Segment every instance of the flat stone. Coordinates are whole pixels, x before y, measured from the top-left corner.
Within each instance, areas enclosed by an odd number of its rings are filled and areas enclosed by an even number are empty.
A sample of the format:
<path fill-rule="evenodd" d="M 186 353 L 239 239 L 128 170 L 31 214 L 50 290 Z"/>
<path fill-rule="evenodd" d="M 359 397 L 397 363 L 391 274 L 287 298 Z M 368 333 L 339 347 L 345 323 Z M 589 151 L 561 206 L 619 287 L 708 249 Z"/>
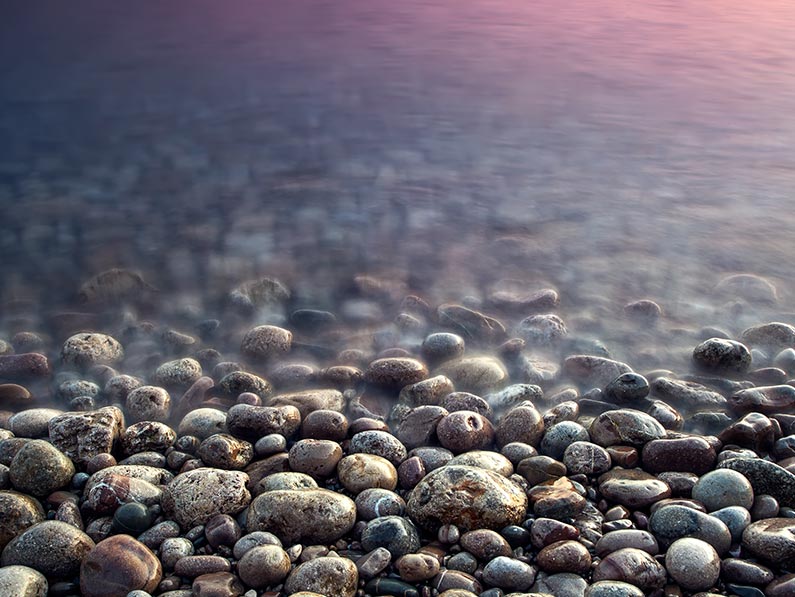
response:
<path fill-rule="evenodd" d="M 576 383 L 585 389 L 602 388 L 622 374 L 632 372 L 631 367 L 625 363 L 603 357 L 587 355 L 573 355 L 564 360 L 564 372 Z"/>
<path fill-rule="evenodd" d="M 415 359 L 394 357 L 396 358 L 383 358 L 372 361 L 364 372 L 364 379 L 367 383 L 381 387 L 388 390 L 398 391 L 407 386 L 418 383 L 428 377 L 428 370 L 425 364 Z"/>
<path fill-rule="evenodd" d="M 75 472 L 75 467 L 71 460 L 49 442 L 42 440 L 30 440 L 15 455 L 9 467 L 10 480 L 14 488 L 22 492 L 42 497 L 56 490 L 66 486 L 71 480 Z"/>
<path fill-rule="evenodd" d="M 778 351 L 795 346 L 795 327 L 789 324 L 778 322 L 771 322 L 750 327 L 743 331 L 741 335 L 741 340 L 745 343 L 751 346 L 757 346 Z"/>
<path fill-rule="evenodd" d="M 670 497 L 671 491 L 667 483 L 640 469 L 620 469 L 616 468 L 604 474 L 599 477 L 599 491 L 608 500 L 634 509 L 647 507 L 662 499 Z"/>
<path fill-rule="evenodd" d="M 724 554 L 729 550 L 731 543 L 731 535 L 728 528 L 721 520 L 699 511 L 682 505 L 667 505 L 656 510 L 649 519 L 649 529 L 663 546 L 669 545 L 678 539 L 685 537 L 691 537 L 703 540 L 712 545 L 719 554 Z"/>
<path fill-rule="evenodd" d="M 447 362 L 437 370 L 437 374 L 444 375 L 452 381 L 458 391 L 469 392 L 480 396 L 500 389 L 509 381 L 508 373 L 503 363 L 495 357 L 479 356 L 477 357 L 467 357 Z"/>
<path fill-rule="evenodd" d="M 618 550 L 607 555 L 598 563 L 593 572 L 592 578 L 595 582 L 607 580 L 626 582 L 636 586 L 645 591 L 660 588 L 666 583 L 666 571 L 656 559 L 645 551 L 633 548 L 626 548 Z"/>
<path fill-rule="evenodd" d="M 0 491 L 0 510 L 3 514 L 0 518 L 0 551 L 4 548 L 11 540 L 27 528 L 45 519 L 45 513 L 40 502 L 31 496 L 13 491 Z"/>
<path fill-rule="evenodd" d="M 309 490 L 279 490 L 263 493 L 253 500 L 247 514 L 247 530 L 252 531 L 268 531 L 277 536 L 284 544 L 291 545 L 296 543 L 317 544 L 329 544 L 341 538 L 351 530 L 356 521 L 356 507 L 354 501 L 341 494 L 323 489 Z"/>
<path fill-rule="evenodd" d="M 795 405 L 795 387 L 788 385 L 776 385 L 772 386 L 762 386 L 741 390 L 733 394 L 729 399 L 729 405 L 737 412 L 741 414 L 752 412 L 767 414 L 791 411 Z"/>
<path fill-rule="evenodd" d="M 645 413 L 631 409 L 605 411 L 595 418 L 589 428 L 589 433 L 593 442 L 603 447 L 607 447 L 619 444 L 627 444 L 635 446 L 640 446 L 655 439 L 660 439 L 666 437 L 666 431 L 660 423 Z"/>
<path fill-rule="evenodd" d="M 453 328 L 465 338 L 471 338 L 487 342 L 496 342 L 504 339 L 506 332 L 504 325 L 494 318 L 464 306 L 453 304 L 441 304 L 437 310 L 439 324 Z"/>
<path fill-rule="evenodd" d="M 306 417 L 309 413 L 319 410 L 331 410 L 339 412 L 343 412 L 345 405 L 345 401 L 342 393 L 334 389 L 317 389 L 315 390 L 307 390 L 293 393 L 276 395 L 268 399 L 266 406 L 271 407 L 276 407 L 293 406 L 299 410 L 302 418 Z"/>
<path fill-rule="evenodd" d="M 657 439 L 646 443 L 642 451 L 642 460 L 644 470 L 655 474 L 663 472 L 689 472 L 700 475 L 709 472 L 713 467 L 717 458 L 714 447 L 702 437 L 694 436 L 690 437 Z"/>
<path fill-rule="evenodd" d="M 673 406 L 688 411 L 703 409 L 720 409 L 726 406 L 727 400 L 723 395 L 697 382 L 678 379 L 673 379 L 663 376 L 653 380 L 650 385 L 652 395 Z"/>
<path fill-rule="evenodd" d="M 230 408 L 226 415 L 226 424 L 231 434 L 247 441 L 255 441 L 264 436 L 277 433 L 287 438 L 292 437 L 300 427 L 302 419 L 301 411 L 293 404 L 278 406 L 255 406 L 243 404 L 236 404 Z"/>

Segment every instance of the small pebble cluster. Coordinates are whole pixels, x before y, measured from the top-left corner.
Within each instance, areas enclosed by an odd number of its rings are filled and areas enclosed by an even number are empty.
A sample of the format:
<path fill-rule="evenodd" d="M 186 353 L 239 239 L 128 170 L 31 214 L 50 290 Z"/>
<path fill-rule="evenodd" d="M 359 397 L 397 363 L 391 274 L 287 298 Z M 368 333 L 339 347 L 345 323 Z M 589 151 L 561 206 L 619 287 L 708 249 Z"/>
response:
<path fill-rule="evenodd" d="M 176 329 L 132 316 L 125 306 L 145 285 L 133 275 L 114 269 L 85 284 L 94 311 L 61 313 L 51 331 L 18 330 L 0 345 L 0 594 L 24 597 L 222 597 L 307 596 L 496 597 L 668 597 L 685 596 L 790 597 L 795 594 L 795 376 L 795 326 L 763 320 L 735 334 L 705 327 L 689 345 L 687 367 L 637 370 L 612 356 L 599 340 L 573 334 L 563 319 L 559 293 L 552 287 L 494 292 L 480 304 L 464 299 L 432 305 L 419 296 L 397 292 L 389 280 L 360 276 L 337 313 L 292 304 L 288 287 L 269 277 L 233 288 L 223 316 Z M 666 314 L 657 302 L 641 299 L 623 307 L 629 325 L 653 331 Z M 758 282 L 734 279 L 721 284 L 748 289 Z M 361 314 L 391 314 L 385 325 Z"/>

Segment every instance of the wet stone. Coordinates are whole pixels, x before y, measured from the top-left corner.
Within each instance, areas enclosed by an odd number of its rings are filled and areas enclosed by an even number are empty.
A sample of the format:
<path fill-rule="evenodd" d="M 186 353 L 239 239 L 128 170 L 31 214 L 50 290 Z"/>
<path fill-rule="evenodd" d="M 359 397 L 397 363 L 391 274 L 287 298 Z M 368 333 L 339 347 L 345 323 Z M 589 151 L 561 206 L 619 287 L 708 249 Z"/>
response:
<path fill-rule="evenodd" d="M 482 590 L 480 582 L 471 575 L 461 571 L 455 570 L 448 570 L 442 569 L 438 575 L 431 581 L 431 586 L 441 593 L 451 590 L 456 589 L 467 591 L 476 594 L 480 594 Z"/>
<path fill-rule="evenodd" d="M 301 424 L 301 436 L 305 438 L 339 441 L 345 439 L 348 435 L 349 422 L 345 415 L 339 412 L 330 410 L 317 410 L 308 414 L 303 420 Z"/>
<path fill-rule="evenodd" d="M 299 565 L 290 574 L 285 584 L 284 588 L 288 595 L 303 591 L 309 591 L 329 597 L 353 597 L 356 592 L 358 580 L 358 572 L 354 563 L 347 559 L 336 557 L 320 557 Z"/>
<path fill-rule="evenodd" d="M 631 409 L 606 411 L 595 418 L 590 426 L 589 431 L 592 441 L 601 446 L 606 447 L 618 444 L 627 444 L 635 446 L 639 446 L 655 439 L 660 439 L 666 437 L 666 432 L 660 423 L 645 413 Z"/>
<path fill-rule="evenodd" d="M 639 469 L 614 469 L 599 477 L 599 491 L 607 500 L 632 508 L 644 508 L 662 499 L 670 497 L 671 491 L 668 485 L 654 476 Z"/>
<path fill-rule="evenodd" d="M 236 398 L 241 394 L 247 392 L 254 393 L 263 400 L 271 396 L 273 389 L 269 381 L 261 377 L 251 373 L 242 371 L 232 371 L 223 376 L 219 381 L 217 385 L 218 390 L 224 396 L 230 398 Z"/>
<path fill-rule="evenodd" d="M 174 568 L 174 572 L 178 575 L 183 577 L 194 578 L 206 574 L 221 572 L 229 572 L 231 568 L 229 560 L 220 556 L 206 555 L 193 555 L 184 557 L 177 561 Z"/>
<path fill-rule="evenodd" d="M 531 595 L 541 597 L 546 597 L 550 596 L 559 597 L 583 597 L 585 591 L 588 585 L 586 581 L 578 575 L 571 573 L 560 573 L 548 575 L 541 573 L 537 575 L 536 582 L 530 587 Z"/>
<path fill-rule="evenodd" d="M 527 499 L 520 487 L 511 481 L 495 473 L 472 467 L 455 465 L 442 467 L 426 475 L 411 492 L 407 505 L 407 512 L 416 523 L 430 531 L 435 531 L 443 524 L 453 524 L 466 531 L 477 528 L 500 529 L 507 525 L 520 523 L 526 514 Z"/>
<path fill-rule="evenodd" d="M 44 575 L 32 568 L 26 566 L 14 565 L 0 568 L 0 594 L 16 597 L 46 597 L 48 593 L 48 583 Z"/>
<path fill-rule="evenodd" d="M 662 565 L 652 556 L 646 552 L 635 548 L 624 548 L 611 553 L 606 556 L 598 563 L 593 572 L 592 579 L 596 582 L 606 580 L 613 580 L 630 583 L 645 591 L 662 587 L 666 580 L 666 572 Z"/>
<path fill-rule="evenodd" d="M 598 475 L 608 471 L 611 467 L 611 458 L 607 451 L 603 448 L 595 444 L 588 441 L 573 441 L 565 450 L 563 456 L 563 463 L 570 474 Z"/>
<path fill-rule="evenodd" d="M 88 597 L 108 597 L 125 595 L 132 590 L 143 590 L 151 593 L 155 591 L 162 577 L 162 567 L 160 562 L 152 551 L 140 542 L 126 535 L 117 535 L 99 542 L 83 561 L 80 570 L 80 586 L 82 594 Z"/>
<path fill-rule="evenodd" d="M 521 460 L 517 467 L 517 473 L 526 479 L 531 487 L 541 483 L 559 478 L 567 474 L 566 468 L 564 464 L 547 456 L 534 456 Z"/>
<path fill-rule="evenodd" d="M 659 422 L 667 430 L 680 431 L 684 425 L 684 418 L 675 408 L 660 400 L 652 400 L 646 412 Z"/>
<path fill-rule="evenodd" d="M 771 322 L 750 327 L 744 330 L 741 335 L 741 340 L 748 345 L 780 350 L 795 346 L 795 327 L 789 324 L 778 322 Z"/>
<path fill-rule="evenodd" d="M 365 585 L 365 591 L 371 595 L 386 595 L 400 597 L 419 597 L 420 594 L 418 590 L 410 584 L 399 580 L 387 577 L 373 579 Z"/>
<path fill-rule="evenodd" d="M 94 547 L 94 543 L 87 534 L 68 524 L 60 521 L 47 520 L 30 526 L 10 541 L 3 550 L 0 562 L 1 566 L 21 565 L 36 569 L 50 579 L 58 579 L 71 577 L 77 573 L 84 558 Z"/>
<path fill-rule="evenodd" d="M 356 520 L 356 505 L 349 497 L 323 489 L 307 490 L 279 490 L 263 493 L 253 500 L 248 511 L 246 528 L 250 531 L 265 531 L 273 533 L 285 544 L 290 545 L 298 542 L 312 544 L 329 544 L 339 539 L 351 530 Z"/>
<path fill-rule="evenodd" d="M 456 454 L 473 450 L 481 450 L 487 448 L 494 442 L 494 429 L 490 421 L 476 412 L 463 410 L 451 413 L 441 419 L 437 426 L 436 433 L 441 445 Z"/>
<path fill-rule="evenodd" d="M 574 442 L 588 442 L 590 438 L 587 430 L 579 424 L 573 421 L 564 421 L 547 428 L 539 445 L 539 452 L 543 455 L 549 456 L 557 460 L 561 460 L 567 448 Z"/>
<path fill-rule="evenodd" d="M 739 543 L 744 529 L 752 522 L 751 515 L 747 509 L 739 506 L 731 506 L 710 512 L 710 515 L 720 520 L 726 525 L 730 532 L 733 543 Z"/>
<path fill-rule="evenodd" d="M 459 542 L 461 547 L 483 562 L 488 561 L 498 556 L 511 556 L 511 548 L 507 540 L 495 531 L 488 529 L 479 529 L 467 532 L 462 535 Z"/>
<path fill-rule="evenodd" d="M 758 563 L 746 560 L 734 558 L 726 558 L 721 563 L 721 577 L 724 581 L 736 583 L 743 585 L 764 585 L 770 583 L 774 578 L 773 572 L 768 568 Z"/>
<path fill-rule="evenodd" d="M 659 552 L 658 542 L 652 534 L 646 531 L 637 529 L 620 529 L 605 533 L 598 541 L 595 546 L 596 554 L 600 557 L 604 557 L 608 554 L 621 549 L 630 548 L 639 549 L 653 555 L 657 555 Z"/>
<path fill-rule="evenodd" d="M 177 431 L 179 436 L 191 436 L 203 440 L 217 433 L 227 433 L 227 414 L 220 410 L 212 408 L 198 408 L 186 414 L 179 423 Z"/>
<path fill-rule="evenodd" d="M 791 411 L 795 405 L 795 388 L 790 385 L 773 385 L 743 389 L 733 394 L 729 399 L 730 406 L 737 412 L 741 414 L 753 412 L 768 414 Z"/>
<path fill-rule="evenodd" d="M 267 491 L 288 490 L 317 489 L 318 487 L 317 482 L 310 476 L 303 473 L 291 471 L 285 472 L 276 472 L 268 475 L 262 478 L 257 485 L 257 494 L 263 493 Z"/>
<path fill-rule="evenodd" d="M 194 554 L 194 547 L 192 542 L 186 538 L 179 537 L 165 539 L 160 546 L 158 551 L 160 560 L 163 567 L 168 570 L 172 570 L 179 559 Z"/>
<path fill-rule="evenodd" d="M 462 357 L 465 350 L 465 342 L 463 338 L 456 334 L 444 332 L 429 334 L 424 340 L 421 347 L 421 352 L 424 359 L 430 364 L 435 366 L 445 361 Z"/>
<path fill-rule="evenodd" d="M 362 556 L 356 561 L 356 565 L 360 579 L 368 580 L 376 576 L 382 572 L 388 567 L 392 560 L 392 554 L 384 547 L 378 547 Z"/>
<path fill-rule="evenodd" d="M 414 456 L 403 461 L 398 468 L 398 483 L 401 488 L 409 490 L 414 488 L 427 473 L 425 465 L 420 457 Z"/>
<path fill-rule="evenodd" d="M 254 547 L 245 552 L 237 565 L 237 572 L 241 579 L 247 586 L 257 589 L 263 588 L 281 583 L 287 576 L 291 569 L 291 563 L 288 554 L 278 545 L 263 545 Z"/>
<path fill-rule="evenodd" d="M 197 454 L 207 467 L 229 470 L 244 468 L 251 460 L 253 456 L 253 447 L 250 443 L 227 434 L 213 434 L 203 441 L 197 450 Z"/>
<path fill-rule="evenodd" d="M 384 516 L 371 520 L 362 533 L 361 542 L 364 549 L 370 551 L 380 547 L 385 547 L 395 559 L 416 551 L 420 548 L 420 539 L 416 528 L 408 519 L 398 516 Z"/>
<path fill-rule="evenodd" d="M 669 545 L 678 539 L 685 537 L 693 537 L 707 542 L 720 554 L 727 553 L 731 544 L 731 535 L 725 524 L 718 519 L 697 510 L 680 505 L 667 505 L 656 510 L 649 519 L 649 529 L 663 546 Z"/>
<path fill-rule="evenodd" d="M 289 451 L 289 458 L 290 466 L 293 471 L 307 474 L 318 479 L 327 478 L 335 472 L 337 465 L 343 455 L 342 449 L 336 441 L 327 440 L 304 439 L 295 443 Z"/>
<path fill-rule="evenodd" d="M 693 363 L 699 369 L 713 373 L 723 373 L 735 375 L 744 373 L 751 367 L 751 353 L 745 345 L 735 341 L 718 338 L 710 338 L 695 347 L 693 353 Z"/>
<path fill-rule="evenodd" d="M 757 458 L 732 458 L 719 463 L 718 467 L 734 470 L 744 475 L 749 481 L 756 495 L 768 494 L 774 497 L 784 507 L 795 507 L 795 475 L 774 463 Z"/>
<path fill-rule="evenodd" d="M 546 481 L 535 486 L 529 491 L 528 496 L 533 507 L 534 514 L 538 517 L 551 518 L 559 520 L 569 520 L 581 514 L 586 506 L 586 499 L 576 491 L 570 480 L 565 477 L 559 479 Z"/>
<path fill-rule="evenodd" d="M 0 355 L 0 379 L 7 381 L 19 383 L 23 383 L 29 380 L 46 379 L 51 375 L 52 370 L 49 362 L 46 356 L 42 354 L 34 352 L 29 353 Z"/>
<path fill-rule="evenodd" d="M 639 374 L 630 372 L 622 374 L 607 384 L 604 389 L 604 397 L 606 401 L 622 404 L 631 404 L 643 399 L 648 395 L 650 390 L 649 383 L 646 378 Z"/>
<path fill-rule="evenodd" d="M 645 444 L 642 451 L 642 458 L 644 470 L 653 473 L 674 471 L 679 472 L 690 472 L 701 475 L 713 469 L 717 456 L 711 444 L 700 436 L 653 440 Z"/>
<path fill-rule="evenodd" d="M 178 537 L 180 533 L 179 525 L 173 521 L 163 521 L 149 528 L 138 536 L 138 540 L 143 543 L 152 550 L 158 549 L 166 539 Z"/>
<path fill-rule="evenodd" d="M 443 398 L 454 391 L 454 386 L 451 380 L 442 375 L 438 375 L 403 387 L 400 392 L 399 396 L 399 400 L 411 406 L 432 405 L 440 405 Z"/>
<path fill-rule="evenodd" d="M 136 537 L 148 529 L 152 521 L 152 515 L 146 506 L 140 503 L 133 502 L 124 504 L 118 507 L 113 515 L 113 520 L 111 532 L 128 534 Z"/>
<path fill-rule="evenodd" d="M 356 497 L 355 501 L 358 519 L 367 521 L 384 516 L 401 516 L 405 509 L 405 501 L 397 494 L 391 491 L 380 488 L 369 488 L 359 493 Z"/>
<path fill-rule="evenodd" d="M 21 447 L 12 460 L 9 467 L 10 480 L 14 488 L 22 492 L 41 497 L 67 485 L 76 471 L 71 460 L 50 443 L 43 440 L 31 440 Z"/>
<path fill-rule="evenodd" d="M 341 459 L 337 466 L 337 474 L 340 481 L 346 489 L 352 493 L 358 493 L 369 488 L 385 488 L 393 491 L 397 486 L 397 471 L 391 463 L 384 458 L 370 454 L 352 454 Z"/>
<path fill-rule="evenodd" d="M 47 438 L 49 431 L 49 422 L 54 418 L 62 414 L 61 410 L 46 408 L 34 408 L 19 412 L 11 416 L 8 420 L 7 428 L 18 438 Z"/>
<path fill-rule="evenodd" d="M 111 377 L 104 385 L 103 392 L 107 400 L 111 403 L 124 403 L 129 392 L 144 384 L 141 380 L 133 376 L 124 374 Z"/>
<path fill-rule="evenodd" d="M 754 494 L 751 484 L 745 476 L 733 470 L 727 469 L 718 469 L 707 473 L 701 476 L 691 492 L 692 498 L 702 503 L 709 512 L 732 506 L 739 506 L 749 510 L 753 504 Z"/>
<path fill-rule="evenodd" d="M 690 591 L 706 590 L 712 587 L 718 579 L 720 572 L 721 561 L 716 551 L 710 544 L 695 538 L 682 538 L 672 543 L 666 552 L 665 567 L 671 577 L 683 588 Z"/>
<path fill-rule="evenodd" d="M 126 454 L 134 454 L 149 451 L 164 451 L 173 445 L 176 439 L 176 432 L 168 426 L 163 423 L 151 421 L 144 421 L 128 426 L 121 435 L 121 444 L 122 448 Z"/>
<path fill-rule="evenodd" d="M 195 578 L 191 587 L 192 597 L 239 597 L 243 595 L 245 588 L 236 575 L 229 572 L 216 572 L 201 575 Z"/>
<path fill-rule="evenodd" d="M 292 342 L 292 333 L 285 329 L 269 325 L 261 325 L 253 328 L 246 333 L 241 343 L 240 351 L 245 356 L 253 360 L 266 360 L 286 353 L 290 351 Z"/>
<path fill-rule="evenodd" d="M 743 532 L 742 545 L 752 553 L 763 560 L 790 569 L 795 563 L 795 519 L 787 518 L 770 518 L 751 523 Z"/>
<path fill-rule="evenodd" d="M 13 491 L 0 491 L 0 511 L 3 515 L 0 519 L 0 551 L 10 541 L 27 528 L 45 519 L 45 513 L 39 501 L 31 496 Z"/>
<path fill-rule="evenodd" d="M 402 580 L 412 583 L 422 582 L 431 579 L 439 573 L 440 569 L 440 564 L 438 559 L 430 554 L 418 553 L 412 553 L 401 556 L 395 563 L 395 567 L 400 575 Z"/>
<path fill-rule="evenodd" d="M 538 446 L 545 430 L 543 420 L 540 413 L 531 403 L 521 403 L 507 412 L 502 418 L 496 428 L 496 441 L 498 446 L 502 447 L 510 443 L 519 442 L 534 446 Z"/>
<path fill-rule="evenodd" d="M 161 503 L 164 511 L 171 516 L 184 528 L 189 528 L 199 524 L 204 524 L 217 514 L 237 514 L 247 507 L 252 497 L 246 487 L 248 475 L 238 471 L 227 471 L 210 468 L 198 468 L 179 475 L 165 487 Z"/>
<path fill-rule="evenodd" d="M 487 584 L 508 591 L 525 591 L 529 589 L 535 580 L 536 571 L 533 567 L 526 563 L 509 557 L 502 556 L 498 556 L 487 563 L 483 570 L 483 581 Z"/>
<path fill-rule="evenodd" d="M 540 517 L 534 520 L 530 530 L 530 535 L 532 546 L 539 550 L 546 546 L 559 541 L 579 539 L 580 531 L 574 526 L 558 520 Z"/>
<path fill-rule="evenodd" d="M 664 377 L 660 377 L 651 382 L 652 395 L 675 407 L 690 411 L 695 409 L 722 408 L 727 404 L 726 398 L 721 394 L 697 382 Z"/>

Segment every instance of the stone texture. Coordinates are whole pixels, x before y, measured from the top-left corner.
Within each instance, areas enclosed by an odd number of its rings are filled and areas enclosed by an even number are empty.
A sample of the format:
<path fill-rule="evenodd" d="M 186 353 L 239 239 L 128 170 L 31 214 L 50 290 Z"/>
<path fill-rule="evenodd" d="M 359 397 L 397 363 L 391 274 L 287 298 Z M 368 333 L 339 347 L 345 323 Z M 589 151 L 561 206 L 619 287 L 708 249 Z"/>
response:
<path fill-rule="evenodd" d="M 712 373 L 736 375 L 744 373 L 750 368 L 752 359 L 751 354 L 746 346 L 736 341 L 718 338 L 710 338 L 696 346 L 693 351 L 693 363 L 698 369 Z"/>
<path fill-rule="evenodd" d="M 204 524 L 217 514 L 227 514 L 234 515 L 245 509 L 249 504 L 251 496 L 246 486 L 249 479 L 248 475 L 239 471 L 227 471 L 210 468 L 198 468 L 179 475 L 163 489 L 162 506 L 165 512 L 172 517 L 184 528 L 190 528 L 199 524 Z"/>
<path fill-rule="evenodd" d="M 307 416 L 311 412 L 319 410 L 331 410 L 340 412 L 344 411 L 345 403 L 342 393 L 334 389 L 319 389 L 315 390 L 308 390 L 287 394 L 279 394 L 268 399 L 266 406 L 271 407 L 276 407 L 293 406 L 299 410 L 302 418 Z"/>
<path fill-rule="evenodd" d="M 3 514 L 0 518 L 0 551 L 4 548 L 6 544 L 28 527 L 44 520 L 45 516 L 44 510 L 38 500 L 31 496 L 11 491 L 0 491 L 0 510 Z"/>
<path fill-rule="evenodd" d="M 130 591 L 141 590 L 153 593 L 162 579 L 162 567 L 160 561 L 150 549 L 132 537 L 123 534 L 110 537 L 98 543 L 82 562 L 80 569 L 80 586 L 83 597 L 125 597 Z"/>
<path fill-rule="evenodd" d="M 326 597 L 353 597 L 356 592 L 358 581 L 358 572 L 353 562 L 344 558 L 334 557 L 320 557 L 299 565 L 290 574 L 283 588 L 288 595 L 306 591 L 320 594 Z"/>
<path fill-rule="evenodd" d="M 720 574 L 721 566 L 721 560 L 714 548 L 706 542 L 693 538 L 682 538 L 671 544 L 666 553 L 665 566 L 668 573 L 677 583 L 681 587 L 689 591 L 705 590 L 714 586 Z"/>
<path fill-rule="evenodd" d="M 85 556 L 94 548 L 95 544 L 87 534 L 63 521 L 47 520 L 31 526 L 15 537 L 4 547 L 0 561 L 1 566 L 21 565 L 36 569 L 50 579 L 68 578 L 76 575 Z"/>
<path fill-rule="evenodd" d="M 607 580 L 614 580 L 628 583 L 636 586 L 645 591 L 662 587 L 666 580 L 666 572 L 662 565 L 652 556 L 646 552 L 635 548 L 624 548 L 611 553 L 604 557 L 596 566 L 592 575 L 592 581 L 597 582 Z"/>
<path fill-rule="evenodd" d="M 736 458 L 722 461 L 718 464 L 718 468 L 727 468 L 741 473 L 748 479 L 756 495 L 768 494 L 775 498 L 781 506 L 795 508 L 795 475 L 774 463 L 757 458 Z"/>
<path fill-rule="evenodd" d="M 602 388 L 622 374 L 632 372 L 631 367 L 624 363 L 603 357 L 587 355 L 573 355 L 564 360 L 564 372 L 576 383 L 585 389 Z"/>
<path fill-rule="evenodd" d="M 43 440 L 30 440 L 15 455 L 9 467 L 10 480 L 14 488 L 22 492 L 41 497 L 67 485 L 76 471 L 71 460 L 50 443 Z"/>
<path fill-rule="evenodd" d="M 5 595 L 9 597 L 47 597 L 48 589 L 48 583 L 44 575 L 32 568 L 25 566 L 15 565 L 0 567 L 0 595 Z"/>
<path fill-rule="evenodd" d="M 635 446 L 639 446 L 655 439 L 660 439 L 666 437 L 666 431 L 660 423 L 645 413 L 631 409 L 606 411 L 595 418 L 590 426 L 589 431 L 592 441 L 601 446 L 606 447 L 618 444 L 627 444 Z"/>
<path fill-rule="evenodd" d="M 302 417 L 299 409 L 295 405 L 275 406 L 271 407 L 265 406 L 255 406 L 243 404 L 238 404 L 231 407 L 227 413 L 226 422 L 230 433 L 235 436 L 250 441 L 254 441 L 266 435 L 277 433 L 287 438 L 292 437 L 300 428 Z"/>
<path fill-rule="evenodd" d="M 88 412 L 67 412 L 54 417 L 48 423 L 50 442 L 77 464 L 84 464 L 96 455 L 111 452 L 115 443 L 123 433 L 125 424 L 123 413 L 119 408 L 111 406 Z"/>
<path fill-rule="evenodd" d="M 268 325 L 262 325 L 253 328 L 246 333 L 242 341 L 240 350 L 242 354 L 251 359 L 256 360 L 266 360 L 276 356 L 284 354 L 290 351 L 292 342 L 292 333 L 285 329 L 276 326 Z"/>
<path fill-rule="evenodd" d="M 752 553 L 765 561 L 790 569 L 795 565 L 795 519 L 789 518 L 770 518 L 751 523 L 744 531 L 742 537 L 742 545 Z"/>
<path fill-rule="evenodd" d="M 97 333 L 80 333 L 72 336 L 64 342 L 61 352 L 61 360 L 66 365 L 86 369 L 94 365 L 101 364 L 112 365 L 124 359 L 124 351 L 122 345 L 115 339 L 105 334 Z"/>

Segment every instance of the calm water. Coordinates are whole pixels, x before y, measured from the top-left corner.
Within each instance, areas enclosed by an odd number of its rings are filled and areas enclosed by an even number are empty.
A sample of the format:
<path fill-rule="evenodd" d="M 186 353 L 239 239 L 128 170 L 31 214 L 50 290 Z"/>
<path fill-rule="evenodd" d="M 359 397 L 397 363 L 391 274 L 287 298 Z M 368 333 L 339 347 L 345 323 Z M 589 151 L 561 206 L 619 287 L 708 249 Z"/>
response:
<path fill-rule="evenodd" d="M 563 314 L 599 318 L 640 297 L 659 300 L 672 322 L 733 324 L 720 307 L 733 297 L 714 296 L 713 287 L 724 274 L 751 271 L 776 283 L 783 301 L 773 311 L 791 311 L 795 222 L 795 3 L 788 1 L 471 0 L 467 1 L 304 0 L 223 3 L 197 0 L 189 2 L 6 2 L 0 10 L 0 174 L 2 297 L 8 315 L 22 303 L 41 312 L 72 307 L 83 280 L 111 266 L 137 269 L 169 298 L 163 312 L 189 309 L 212 316 L 221 297 L 240 280 L 272 274 L 292 286 L 301 304 L 331 307 L 353 274 L 379 275 L 437 302 L 470 295 L 475 302 L 506 277 L 561 290 Z"/>

